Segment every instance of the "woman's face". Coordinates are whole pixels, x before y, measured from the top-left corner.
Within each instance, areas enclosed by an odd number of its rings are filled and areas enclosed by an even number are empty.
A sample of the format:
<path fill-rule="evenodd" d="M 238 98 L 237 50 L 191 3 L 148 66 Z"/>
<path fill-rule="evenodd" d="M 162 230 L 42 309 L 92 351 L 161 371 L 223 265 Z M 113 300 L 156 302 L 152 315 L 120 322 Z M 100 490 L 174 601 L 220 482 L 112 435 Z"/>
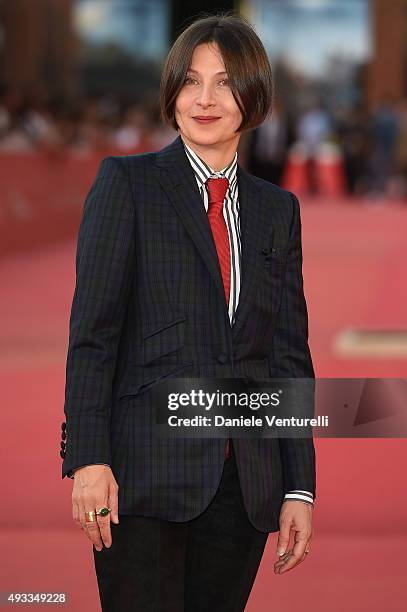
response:
<path fill-rule="evenodd" d="M 231 145 L 234 141 L 236 148 L 240 137 L 240 132 L 235 133 L 242 120 L 242 116 L 231 91 L 225 67 L 218 45 L 214 43 L 205 43 L 197 46 L 194 50 L 190 66 L 183 86 L 177 97 L 175 107 L 175 116 L 181 135 L 187 143 L 202 146 Z M 199 122 L 198 117 L 217 117 L 213 122 Z"/>

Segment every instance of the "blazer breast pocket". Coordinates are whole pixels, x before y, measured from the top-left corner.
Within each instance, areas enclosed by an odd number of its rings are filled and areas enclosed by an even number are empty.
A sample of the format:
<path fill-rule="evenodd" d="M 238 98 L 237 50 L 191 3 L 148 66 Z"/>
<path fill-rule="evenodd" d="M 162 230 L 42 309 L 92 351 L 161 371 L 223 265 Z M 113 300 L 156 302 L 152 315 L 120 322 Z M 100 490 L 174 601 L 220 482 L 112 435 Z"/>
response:
<path fill-rule="evenodd" d="M 286 249 L 275 248 L 267 250 L 267 254 L 263 252 L 264 259 L 259 280 L 256 300 L 259 311 L 266 317 L 275 316 L 280 308 L 282 289 L 284 282 L 284 276 L 286 265 Z"/>
<path fill-rule="evenodd" d="M 185 343 L 185 338 L 186 318 L 181 316 L 144 334 L 141 355 L 141 361 L 143 366 L 156 362 L 161 361 L 168 365 L 177 365 L 182 363 L 181 350 Z"/>
<path fill-rule="evenodd" d="M 286 260 L 287 254 L 287 248 L 280 248 L 275 247 L 263 250 L 264 262 L 263 268 L 267 276 L 275 272 L 279 273 L 285 269 Z"/>

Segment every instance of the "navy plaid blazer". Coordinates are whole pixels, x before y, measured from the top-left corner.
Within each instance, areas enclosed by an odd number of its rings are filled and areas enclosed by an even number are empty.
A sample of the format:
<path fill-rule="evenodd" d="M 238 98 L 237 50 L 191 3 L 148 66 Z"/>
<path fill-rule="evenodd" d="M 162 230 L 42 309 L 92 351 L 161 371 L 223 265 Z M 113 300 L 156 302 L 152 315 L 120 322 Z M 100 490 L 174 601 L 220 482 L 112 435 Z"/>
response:
<path fill-rule="evenodd" d="M 109 463 L 119 486 L 119 513 L 152 516 L 175 521 L 188 521 L 201 513 L 210 504 L 220 481 L 224 460 L 225 438 L 156 438 L 153 433 L 150 389 L 167 377 L 266 378 L 315 378 L 308 342 L 308 314 L 303 290 L 300 210 L 298 200 L 292 193 L 252 175 L 237 165 L 242 245 L 242 287 L 233 327 L 230 323 L 221 274 L 211 230 L 194 175 L 180 136 L 158 152 L 104 158 L 86 199 L 79 228 L 76 257 L 76 283 L 70 317 L 65 389 L 66 443 L 63 455 L 62 479 L 82 464 Z M 266 532 L 279 531 L 279 515 L 285 492 L 296 489 L 309 490 L 315 496 L 315 455 L 313 438 L 235 438 L 233 442 L 244 502 L 249 519 L 256 528 Z M 271 244 L 266 262 L 263 250 Z"/>

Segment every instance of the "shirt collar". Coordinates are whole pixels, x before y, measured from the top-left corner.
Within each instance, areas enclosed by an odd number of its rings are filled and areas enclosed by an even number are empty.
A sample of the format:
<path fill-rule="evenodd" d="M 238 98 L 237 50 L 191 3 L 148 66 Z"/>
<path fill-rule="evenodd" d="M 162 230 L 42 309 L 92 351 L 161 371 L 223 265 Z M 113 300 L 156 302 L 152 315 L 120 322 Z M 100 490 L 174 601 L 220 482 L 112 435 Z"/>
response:
<path fill-rule="evenodd" d="M 229 179 L 229 190 L 233 187 L 236 181 L 237 171 L 237 151 L 235 154 L 234 158 L 229 164 L 219 171 L 216 171 L 212 168 L 193 151 L 181 138 L 188 158 L 200 187 L 202 187 L 210 177 L 221 178 L 223 177 Z"/>

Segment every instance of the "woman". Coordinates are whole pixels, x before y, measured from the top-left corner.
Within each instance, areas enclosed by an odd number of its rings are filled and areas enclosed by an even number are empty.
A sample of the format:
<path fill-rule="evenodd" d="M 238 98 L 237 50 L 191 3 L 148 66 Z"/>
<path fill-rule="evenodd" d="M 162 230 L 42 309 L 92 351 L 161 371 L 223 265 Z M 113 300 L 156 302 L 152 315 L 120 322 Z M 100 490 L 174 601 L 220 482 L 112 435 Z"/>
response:
<path fill-rule="evenodd" d="M 279 531 L 276 574 L 288 571 L 306 558 L 312 534 L 312 514 L 315 495 L 315 459 L 312 439 L 161 439 L 154 436 L 152 390 L 162 379 L 177 377 L 224 378 L 315 377 L 308 345 L 307 310 L 303 292 L 301 268 L 301 234 L 298 199 L 292 194 L 245 172 L 237 162 L 237 146 L 242 132 L 260 125 L 272 108 L 272 82 L 270 66 L 263 46 L 250 24 L 240 17 L 224 14 L 198 19 L 178 37 L 169 53 L 163 70 L 160 98 L 163 119 L 171 123 L 180 134 L 172 143 L 157 153 L 105 158 L 86 201 L 78 238 L 76 287 L 72 306 L 67 367 L 63 459 L 63 477 L 74 473 L 73 517 L 91 540 L 103 611 L 158 610 L 244 610 L 270 532 Z M 290 530 L 295 534 L 295 545 L 289 549 Z"/>

